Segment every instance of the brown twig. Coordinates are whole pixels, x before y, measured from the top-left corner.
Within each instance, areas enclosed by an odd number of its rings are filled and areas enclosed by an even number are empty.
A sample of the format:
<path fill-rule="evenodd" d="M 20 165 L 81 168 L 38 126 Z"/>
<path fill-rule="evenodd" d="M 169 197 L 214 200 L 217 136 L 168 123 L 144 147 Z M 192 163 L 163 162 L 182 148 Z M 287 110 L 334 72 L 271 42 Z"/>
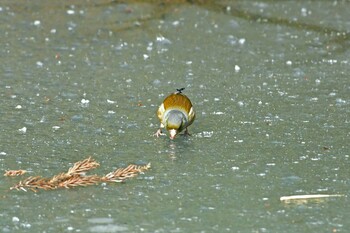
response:
<path fill-rule="evenodd" d="M 287 203 L 295 202 L 296 203 L 304 203 L 308 201 L 306 200 L 320 200 L 325 198 L 338 197 L 342 197 L 345 195 L 341 194 L 310 194 L 308 195 L 300 195 L 284 196 L 280 197 L 280 201 Z"/>

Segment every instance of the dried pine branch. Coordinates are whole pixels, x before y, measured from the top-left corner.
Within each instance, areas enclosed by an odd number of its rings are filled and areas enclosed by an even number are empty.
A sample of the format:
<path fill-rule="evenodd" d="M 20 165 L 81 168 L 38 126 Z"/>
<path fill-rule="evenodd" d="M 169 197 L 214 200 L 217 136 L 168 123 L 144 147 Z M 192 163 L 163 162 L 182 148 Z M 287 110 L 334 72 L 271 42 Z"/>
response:
<path fill-rule="evenodd" d="M 102 181 L 111 182 L 121 182 L 128 178 L 134 177 L 135 176 L 142 172 L 147 170 L 150 168 L 150 164 L 149 164 L 142 166 L 138 166 L 132 164 L 125 168 L 120 168 L 113 172 L 107 174 L 103 177 L 101 179 Z"/>
<path fill-rule="evenodd" d="M 74 187 L 83 186 L 95 185 L 99 183 L 101 179 L 99 176 L 95 175 L 89 176 L 85 176 L 76 175 L 72 176 L 68 179 L 64 180 L 64 181 L 59 183 L 58 187 L 66 188 L 70 188 Z"/>
<path fill-rule="evenodd" d="M 81 161 L 76 162 L 73 167 L 68 170 L 67 174 L 71 175 L 76 174 L 80 174 L 84 172 L 98 167 L 100 165 L 95 160 L 90 157 L 86 159 Z"/>
<path fill-rule="evenodd" d="M 39 176 L 31 176 L 20 182 L 14 186 L 10 188 L 11 190 L 13 189 L 27 191 L 25 188 L 29 188 L 34 191 L 37 189 L 42 189 L 47 190 L 54 189 L 55 187 L 49 184 L 48 180 L 47 178 L 43 178 Z"/>
<path fill-rule="evenodd" d="M 24 170 L 6 170 L 4 174 L 4 176 L 19 176 L 24 174 L 28 171 Z"/>
<path fill-rule="evenodd" d="M 59 186 L 60 183 L 63 182 L 73 176 L 68 173 L 61 173 L 59 174 L 54 176 L 47 182 L 54 186 Z"/>
<path fill-rule="evenodd" d="M 12 191 L 13 189 L 26 191 L 29 189 L 35 192 L 39 189 L 50 190 L 61 188 L 70 188 L 82 186 L 96 185 L 100 182 L 121 182 L 128 178 L 134 177 L 140 173 L 149 169 L 150 167 L 150 163 L 144 166 L 130 165 L 125 168 L 120 168 L 115 171 L 108 174 L 102 177 L 95 175 L 84 176 L 83 173 L 94 168 L 98 167 L 100 165 L 95 160 L 90 157 L 84 160 L 76 162 L 68 171 L 67 173 L 61 173 L 50 178 L 43 178 L 39 176 L 31 176 L 22 181 L 10 188 Z"/>

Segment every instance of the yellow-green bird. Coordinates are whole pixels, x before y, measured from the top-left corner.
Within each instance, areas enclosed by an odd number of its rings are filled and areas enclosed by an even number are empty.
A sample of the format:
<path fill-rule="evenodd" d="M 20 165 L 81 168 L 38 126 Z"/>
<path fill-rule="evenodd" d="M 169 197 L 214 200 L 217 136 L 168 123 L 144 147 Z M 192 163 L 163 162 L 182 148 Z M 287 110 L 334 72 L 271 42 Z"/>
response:
<path fill-rule="evenodd" d="M 174 139 L 176 135 L 180 133 L 181 131 L 185 130 L 185 135 L 189 135 L 187 127 L 192 124 L 195 118 L 195 113 L 192 104 L 190 100 L 186 95 L 182 94 L 182 91 L 186 88 L 182 88 L 171 94 L 165 98 L 162 104 L 158 107 L 157 115 L 160 121 L 160 127 L 154 135 L 158 137 L 161 135 L 166 135 L 162 131 L 163 127 L 168 131 L 170 135 L 170 139 Z"/>

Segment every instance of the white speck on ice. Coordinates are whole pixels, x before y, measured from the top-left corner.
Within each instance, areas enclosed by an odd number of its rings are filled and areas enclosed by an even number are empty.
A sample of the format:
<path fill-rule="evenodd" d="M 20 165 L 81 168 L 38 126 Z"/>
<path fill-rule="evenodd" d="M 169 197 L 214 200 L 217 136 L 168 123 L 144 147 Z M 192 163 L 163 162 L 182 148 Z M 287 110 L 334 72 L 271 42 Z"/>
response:
<path fill-rule="evenodd" d="M 126 82 L 129 83 L 133 80 L 130 79 L 127 79 Z"/>
<path fill-rule="evenodd" d="M 144 61 L 145 60 L 149 58 L 149 55 L 145 54 L 143 54 Z"/>
<path fill-rule="evenodd" d="M 24 127 L 20 129 L 17 130 L 22 133 L 26 133 L 27 129 L 28 128 Z"/>
<path fill-rule="evenodd" d="M 240 71 L 240 67 L 237 65 L 236 64 L 234 68 L 236 72 Z"/>
<path fill-rule="evenodd" d="M 239 40 L 239 44 L 243 45 L 245 43 L 246 39 L 244 38 L 240 38 Z"/>
<path fill-rule="evenodd" d="M 34 23 L 35 26 L 39 26 L 41 24 L 40 20 L 35 20 Z"/>
<path fill-rule="evenodd" d="M 83 104 L 88 104 L 90 101 L 86 99 L 82 99 L 81 102 Z"/>
<path fill-rule="evenodd" d="M 336 101 L 337 104 L 345 104 L 346 102 L 347 101 L 340 98 L 337 98 Z"/>
<path fill-rule="evenodd" d="M 179 21 L 175 21 L 171 24 L 174 26 L 178 26 L 180 22 Z"/>
<path fill-rule="evenodd" d="M 36 62 L 37 67 L 43 67 L 43 62 L 39 61 Z"/>
<path fill-rule="evenodd" d="M 58 126 L 53 126 L 52 128 L 53 130 L 57 130 L 61 128 Z"/>
<path fill-rule="evenodd" d="M 223 112 L 213 112 L 214 115 L 222 115 L 226 113 Z"/>
<path fill-rule="evenodd" d="M 153 85 L 160 85 L 161 83 L 161 81 L 157 79 L 153 80 L 152 84 L 153 82 Z"/>
<path fill-rule="evenodd" d="M 301 12 L 302 16 L 306 16 L 307 14 L 307 9 L 305 8 L 301 8 Z"/>
<path fill-rule="evenodd" d="M 286 62 L 287 65 L 292 65 L 292 61 L 289 60 L 287 61 Z"/>
<path fill-rule="evenodd" d="M 209 138 L 213 136 L 213 131 L 203 131 L 203 137 Z"/>
<path fill-rule="evenodd" d="M 240 169 L 240 168 L 236 166 L 234 166 L 230 168 L 234 171 L 236 171 Z"/>
<path fill-rule="evenodd" d="M 31 224 L 27 223 L 21 223 L 21 226 L 24 228 L 30 228 L 31 226 Z"/>
<path fill-rule="evenodd" d="M 12 216 L 12 222 L 19 222 L 20 221 L 18 217 L 14 216 L 13 218 Z"/>
<path fill-rule="evenodd" d="M 107 99 L 107 103 L 112 104 L 114 104 L 116 101 L 111 100 Z"/>
<path fill-rule="evenodd" d="M 244 102 L 243 101 L 239 101 L 238 104 L 240 106 L 244 106 Z"/>
<path fill-rule="evenodd" d="M 42 116 L 41 120 L 40 118 L 40 123 L 44 123 L 46 120 L 45 116 Z"/>
<path fill-rule="evenodd" d="M 82 99 L 81 102 L 82 107 L 88 107 L 90 102 L 90 101 L 86 99 Z"/>
<path fill-rule="evenodd" d="M 148 51 L 152 51 L 153 49 L 153 42 L 149 42 L 147 47 L 146 50 Z"/>
<path fill-rule="evenodd" d="M 75 11 L 71 9 L 69 9 L 68 11 L 67 9 L 67 14 L 70 15 L 76 14 L 75 13 Z"/>
<path fill-rule="evenodd" d="M 0 152 L 0 155 L 6 155 L 8 153 L 4 152 Z"/>
<path fill-rule="evenodd" d="M 124 232 L 128 231 L 128 228 L 124 226 L 120 226 L 115 224 L 104 224 L 102 225 L 94 225 L 89 228 L 89 231 L 92 232 Z"/>
<path fill-rule="evenodd" d="M 117 112 L 110 110 L 109 109 L 108 114 L 115 114 Z"/>
<path fill-rule="evenodd" d="M 156 41 L 161 43 L 164 44 L 172 44 L 172 42 L 168 39 L 162 36 L 157 36 L 156 39 Z"/>
<path fill-rule="evenodd" d="M 22 106 L 20 105 L 18 105 L 14 108 L 18 109 L 22 109 Z"/>
<path fill-rule="evenodd" d="M 125 133 L 125 131 L 121 129 L 118 129 L 118 133 Z"/>
<path fill-rule="evenodd" d="M 58 31 L 55 29 L 51 29 L 50 32 L 52 34 L 54 34 Z"/>
<path fill-rule="evenodd" d="M 214 98 L 214 101 L 220 101 L 220 99 L 218 98 Z"/>
<path fill-rule="evenodd" d="M 330 64 L 334 64 L 338 62 L 336 61 L 338 60 L 332 59 L 328 60 L 324 60 Z"/>
<path fill-rule="evenodd" d="M 89 223 L 98 224 L 104 224 L 113 223 L 114 221 L 114 219 L 112 218 L 106 217 L 102 218 L 104 217 L 100 218 L 96 217 L 97 218 L 91 218 L 87 220 Z"/>
<path fill-rule="evenodd" d="M 191 61 L 186 61 L 186 65 L 190 65 L 194 62 Z"/>
<path fill-rule="evenodd" d="M 311 15 L 313 13 L 311 11 L 306 9 L 307 8 L 301 8 L 301 15 L 304 17 L 308 15 Z"/>

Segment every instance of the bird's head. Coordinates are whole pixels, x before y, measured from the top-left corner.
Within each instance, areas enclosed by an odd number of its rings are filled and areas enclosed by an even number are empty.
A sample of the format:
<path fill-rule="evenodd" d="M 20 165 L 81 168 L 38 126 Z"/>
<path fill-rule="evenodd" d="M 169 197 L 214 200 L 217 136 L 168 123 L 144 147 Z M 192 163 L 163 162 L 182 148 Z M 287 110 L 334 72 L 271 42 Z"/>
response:
<path fill-rule="evenodd" d="M 183 130 L 186 123 L 186 118 L 183 112 L 176 110 L 172 110 L 167 114 L 165 124 L 166 128 L 169 132 L 170 136 L 170 139 L 174 139 L 177 134 Z"/>

